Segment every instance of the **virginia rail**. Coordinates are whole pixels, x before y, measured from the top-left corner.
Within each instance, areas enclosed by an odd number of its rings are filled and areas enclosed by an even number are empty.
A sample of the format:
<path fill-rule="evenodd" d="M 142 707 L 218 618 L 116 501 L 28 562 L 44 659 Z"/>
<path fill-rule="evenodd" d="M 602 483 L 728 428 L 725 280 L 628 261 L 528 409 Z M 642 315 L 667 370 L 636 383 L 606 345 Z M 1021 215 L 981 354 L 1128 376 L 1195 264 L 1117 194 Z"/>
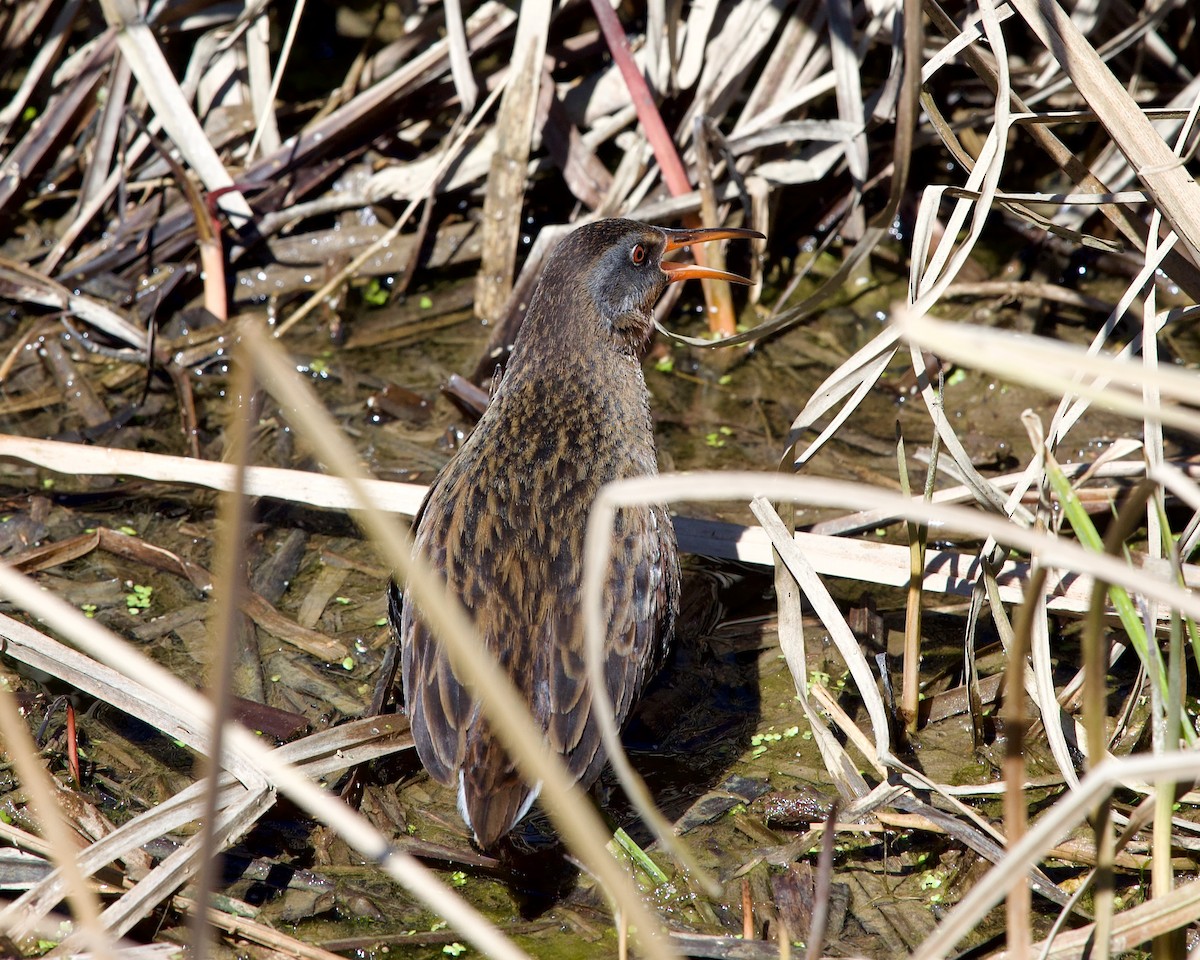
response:
<path fill-rule="evenodd" d="M 651 334 L 653 305 L 671 281 L 706 277 L 748 283 L 744 278 L 703 267 L 662 261 L 663 254 L 691 244 L 721 239 L 761 237 L 745 229 L 667 229 L 611 218 L 583 226 L 565 238 L 548 258 L 502 378 L 484 415 L 452 461 L 439 473 L 414 521 L 415 548 L 441 573 L 472 616 L 481 638 L 516 685 L 549 741 L 584 788 L 596 780 L 606 759 L 594 718 L 586 675 L 581 609 L 582 550 L 587 518 L 599 488 L 608 481 L 657 473 L 653 428 L 640 358 Z M 400 643 L 403 692 L 419 757 L 434 780 L 457 787 L 459 811 L 482 849 L 491 849 L 529 811 L 539 789 L 524 782 L 413 604 L 403 604 L 393 584 L 389 614 Z M 667 655 L 678 609 L 680 578 L 675 533 L 664 505 L 620 510 L 604 600 L 608 626 L 606 682 L 620 724 Z"/>

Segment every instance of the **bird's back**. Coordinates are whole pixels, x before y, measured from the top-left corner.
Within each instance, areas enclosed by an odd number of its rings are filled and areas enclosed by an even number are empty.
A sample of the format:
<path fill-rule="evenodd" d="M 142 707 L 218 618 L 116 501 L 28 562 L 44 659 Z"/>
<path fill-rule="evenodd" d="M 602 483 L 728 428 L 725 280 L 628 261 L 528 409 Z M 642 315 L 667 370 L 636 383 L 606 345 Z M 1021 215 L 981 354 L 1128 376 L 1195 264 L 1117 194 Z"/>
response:
<path fill-rule="evenodd" d="M 590 707 L 580 610 L 583 541 L 590 508 L 601 485 L 614 479 L 655 473 L 654 445 L 644 382 L 633 359 L 608 370 L 581 372 L 570 377 L 530 370 L 504 385 L 472 436 L 432 486 L 416 527 L 417 550 L 441 572 L 472 615 L 481 638 L 515 684 L 550 743 L 585 787 L 600 773 L 605 757 Z M 416 610 L 405 603 L 399 630 L 406 704 L 420 758 L 434 779 L 458 787 L 460 810 L 482 846 L 488 849 L 522 817 L 537 794 L 518 774 Z M 606 683 L 620 723 L 663 658 L 673 628 L 679 588 L 675 539 L 669 516 L 661 506 L 646 506 L 619 511 L 605 599 L 608 628 Z M 613 377 L 632 380 L 626 389 L 614 389 Z"/>

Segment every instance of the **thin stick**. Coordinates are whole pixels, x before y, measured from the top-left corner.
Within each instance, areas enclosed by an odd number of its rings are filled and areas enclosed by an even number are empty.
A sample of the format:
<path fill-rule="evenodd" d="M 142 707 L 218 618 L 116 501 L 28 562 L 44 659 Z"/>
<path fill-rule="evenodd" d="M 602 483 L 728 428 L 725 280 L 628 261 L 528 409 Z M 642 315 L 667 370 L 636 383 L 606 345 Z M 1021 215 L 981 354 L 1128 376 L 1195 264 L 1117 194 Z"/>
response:
<path fill-rule="evenodd" d="M 247 460 L 252 381 L 249 368 L 243 363 L 235 366 L 231 387 L 233 411 L 229 429 L 229 449 L 235 472 L 234 489 L 221 497 L 220 539 L 216 566 L 218 578 L 218 611 L 211 621 L 209 638 L 213 656 L 207 686 L 212 692 L 214 718 L 211 749 L 203 766 L 207 781 L 200 835 L 201 839 L 200 861 L 194 897 L 201 907 L 191 915 L 189 937 L 193 960 L 206 960 L 211 944 L 211 927 L 207 920 L 210 895 L 215 886 L 218 862 L 215 831 L 218 814 L 225 722 L 230 715 L 233 697 L 233 670 L 241 602 L 244 591 L 244 534 L 249 512 L 245 492 L 245 469 Z"/>

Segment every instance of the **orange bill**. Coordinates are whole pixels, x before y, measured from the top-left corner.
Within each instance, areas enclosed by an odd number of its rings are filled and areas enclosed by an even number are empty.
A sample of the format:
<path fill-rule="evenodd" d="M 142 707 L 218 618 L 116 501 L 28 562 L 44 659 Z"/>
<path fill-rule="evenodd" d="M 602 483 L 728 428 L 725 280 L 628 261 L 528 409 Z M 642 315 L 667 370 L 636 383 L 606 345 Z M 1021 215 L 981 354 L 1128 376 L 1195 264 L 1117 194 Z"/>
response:
<path fill-rule="evenodd" d="M 743 284 L 752 284 L 752 280 L 729 272 L 698 265 L 671 261 L 662 261 L 659 266 L 668 276 L 668 282 L 675 282 L 690 279 L 711 279 Z"/>
<path fill-rule="evenodd" d="M 668 252 L 698 243 L 702 243 L 724 239 L 765 239 L 764 235 L 758 231 L 742 228 L 721 227 L 719 228 L 659 228 L 666 236 L 666 244 L 665 251 Z"/>
<path fill-rule="evenodd" d="M 717 228 L 674 229 L 662 228 L 666 236 L 665 253 L 695 244 L 724 239 L 764 239 L 764 235 L 758 231 L 742 228 L 723 227 Z M 659 265 L 668 275 L 668 282 L 674 282 L 689 279 L 711 279 L 750 285 L 751 280 L 732 273 L 695 264 L 686 264 L 663 260 Z"/>

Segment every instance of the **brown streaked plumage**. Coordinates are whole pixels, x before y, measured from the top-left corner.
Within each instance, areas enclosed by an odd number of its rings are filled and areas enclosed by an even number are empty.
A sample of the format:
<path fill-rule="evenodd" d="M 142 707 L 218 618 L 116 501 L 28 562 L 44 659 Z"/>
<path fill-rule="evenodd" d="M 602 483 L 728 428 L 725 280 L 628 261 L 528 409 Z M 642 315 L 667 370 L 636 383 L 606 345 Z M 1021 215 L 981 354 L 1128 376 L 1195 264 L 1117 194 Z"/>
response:
<path fill-rule="evenodd" d="M 590 706 L 580 611 L 582 548 L 588 515 L 599 488 L 611 480 L 657 473 L 652 421 L 640 357 L 652 331 L 652 307 L 669 282 L 694 277 L 741 278 L 691 265 L 661 262 L 664 253 L 693 242 L 760 235 L 748 230 L 667 230 L 625 220 L 604 220 L 581 227 L 563 240 L 547 261 L 498 389 L 472 435 L 435 480 L 414 523 L 416 549 L 441 573 L 472 615 L 483 641 L 513 680 L 549 741 L 584 787 L 595 781 L 606 759 Z M 489 849 L 519 821 L 536 798 L 537 788 L 525 784 L 419 615 L 392 587 L 390 613 L 400 643 L 403 690 L 419 757 L 434 780 L 457 787 L 460 811 L 482 849 Z M 645 684 L 662 664 L 671 639 L 679 602 L 679 568 L 673 527 L 665 506 L 621 510 L 604 599 L 609 626 L 605 677 L 619 724 L 625 720 Z"/>

